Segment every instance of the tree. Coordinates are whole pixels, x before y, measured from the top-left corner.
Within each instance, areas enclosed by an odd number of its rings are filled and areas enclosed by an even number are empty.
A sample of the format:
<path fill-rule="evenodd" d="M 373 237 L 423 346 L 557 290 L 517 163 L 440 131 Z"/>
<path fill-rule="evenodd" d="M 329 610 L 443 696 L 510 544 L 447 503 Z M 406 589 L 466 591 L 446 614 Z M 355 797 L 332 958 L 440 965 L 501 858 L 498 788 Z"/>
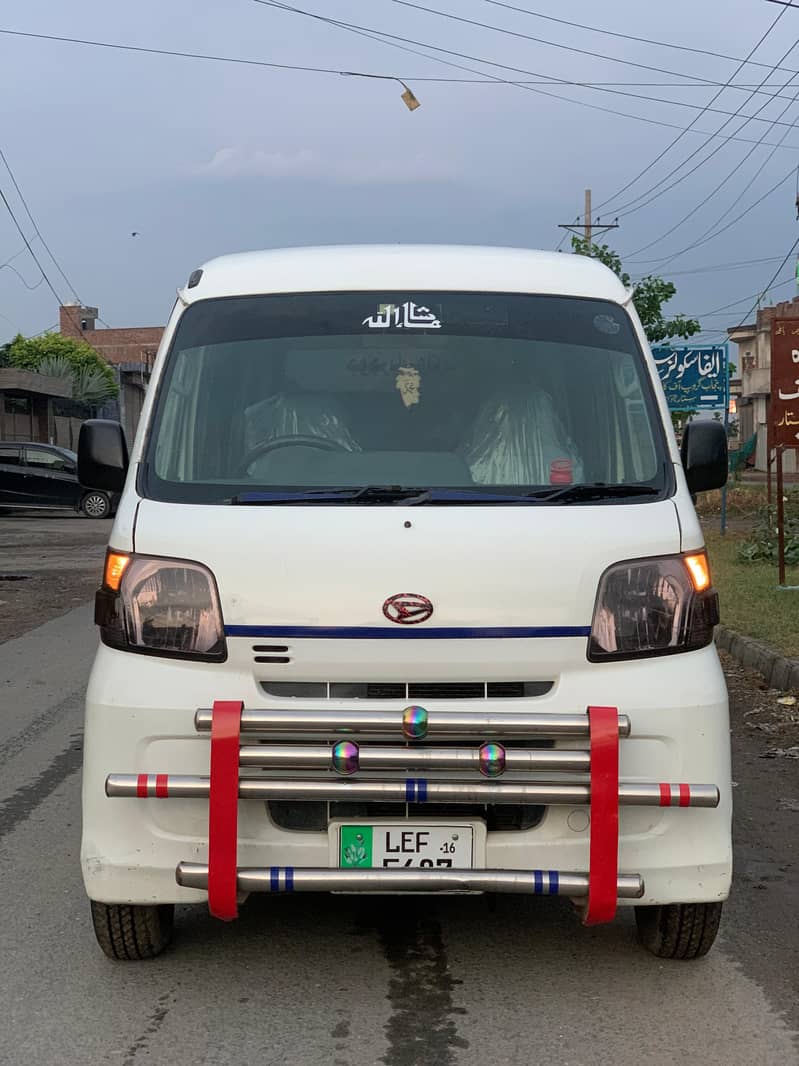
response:
<path fill-rule="evenodd" d="M 54 377 L 70 377 L 72 385 L 72 400 L 87 407 L 100 407 L 118 393 L 115 380 L 110 381 L 104 369 L 84 362 L 75 366 L 63 355 L 47 356 L 38 364 L 37 372 L 43 375 Z"/>
<path fill-rule="evenodd" d="M 21 334 L 0 350 L 0 364 L 38 372 L 49 376 L 70 377 L 72 386 L 72 399 L 89 408 L 98 407 L 118 394 L 118 387 L 113 370 L 88 343 L 55 333 L 47 333 L 35 338 L 24 338 Z"/>
<path fill-rule="evenodd" d="M 627 288 L 633 288 L 633 302 L 650 344 L 655 344 L 675 337 L 688 338 L 702 330 L 700 322 L 680 314 L 670 318 L 665 317 L 663 307 L 676 293 L 676 287 L 673 283 L 653 275 L 647 275 L 633 286 L 629 274 L 623 271 L 620 256 L 606 245 L 598 245 L 583 238 L 572 236 L 572 246 L 575 253 L 597 259 L 612 270 Z"/>

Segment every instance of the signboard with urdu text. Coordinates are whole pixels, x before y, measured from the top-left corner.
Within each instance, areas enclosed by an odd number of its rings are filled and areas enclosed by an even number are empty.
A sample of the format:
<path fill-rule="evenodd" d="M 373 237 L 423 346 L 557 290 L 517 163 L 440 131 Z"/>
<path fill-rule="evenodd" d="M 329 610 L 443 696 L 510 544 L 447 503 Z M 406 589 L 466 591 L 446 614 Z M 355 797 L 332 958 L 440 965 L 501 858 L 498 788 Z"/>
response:
<path fill-rule="evenodd" d="M 686 345 L 678 347 L 656 347 L 652 349 L 659 376 L 665 392 L 669 410 L 676 411 L 718 409 L 726 410 L 729 394 L 729 384 L 727 344 L 713 346 Z"/>
<path fill-rule="evenodd" d="M 771 447 L 799 447 L 799 319 L 775 319 L 772 323 L 771 348 L 771 382 L 770 415 Z"/>

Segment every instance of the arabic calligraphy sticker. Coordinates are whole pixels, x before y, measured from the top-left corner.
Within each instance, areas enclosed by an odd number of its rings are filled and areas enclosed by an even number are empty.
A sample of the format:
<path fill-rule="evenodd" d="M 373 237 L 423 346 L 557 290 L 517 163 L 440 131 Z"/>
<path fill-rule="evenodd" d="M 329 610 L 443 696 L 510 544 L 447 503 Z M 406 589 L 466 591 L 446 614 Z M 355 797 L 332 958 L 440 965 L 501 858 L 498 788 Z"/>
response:
<path fill-rule="evenodd" d="M 361 324 L 371 329 L 403 328 L 412 329 L 441 329 L 441 322 L 430 309 L 422 305 L 418 305 L 412 301 L 406 301 L 401 305 L 383 304 L 379 305 L 377 313 L 364 319 Z"/>
<path fill-rule="evenodd" d="M 417 368 L 410 366 L 400 367 L 395 380 L 395 385 L 399 392 L 403 403 L 407 408 L 420 402 L 420 375 Z"/>

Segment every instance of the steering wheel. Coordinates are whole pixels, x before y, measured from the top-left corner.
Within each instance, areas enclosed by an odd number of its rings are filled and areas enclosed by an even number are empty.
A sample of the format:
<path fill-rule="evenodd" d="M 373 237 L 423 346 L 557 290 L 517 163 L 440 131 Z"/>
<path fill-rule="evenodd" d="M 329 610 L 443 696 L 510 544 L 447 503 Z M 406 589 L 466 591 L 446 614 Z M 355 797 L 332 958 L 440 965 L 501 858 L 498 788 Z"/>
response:
<path fill-rule="evenodd" d="M 285 435 L 261 443 L 252 448 L 245 456 L 242 464 L 245 472 L 255 460 L 268 453 L 280 449 L 294 446 L 309 447 L 328 452 L 345 452 L 349 450 L 339 442 L 332 439 L 313 435 Z"/>

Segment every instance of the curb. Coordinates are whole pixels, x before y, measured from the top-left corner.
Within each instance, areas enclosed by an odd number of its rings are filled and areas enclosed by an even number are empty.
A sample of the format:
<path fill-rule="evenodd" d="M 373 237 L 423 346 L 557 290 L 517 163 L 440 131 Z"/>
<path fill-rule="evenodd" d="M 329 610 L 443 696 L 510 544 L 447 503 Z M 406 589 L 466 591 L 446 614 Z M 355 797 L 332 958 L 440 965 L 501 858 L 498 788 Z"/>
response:
<path fill-rule="evenodd" d="M 761 674 L 771 688 L 786 691 L 795 689 L 799 691 L 799 658 L 785 657 L 767 645 L 752 638 L 743 635 L 723 625 L 716 627 L 715 642 L 718 648 L 724 650 L 744 666 Z"/>

